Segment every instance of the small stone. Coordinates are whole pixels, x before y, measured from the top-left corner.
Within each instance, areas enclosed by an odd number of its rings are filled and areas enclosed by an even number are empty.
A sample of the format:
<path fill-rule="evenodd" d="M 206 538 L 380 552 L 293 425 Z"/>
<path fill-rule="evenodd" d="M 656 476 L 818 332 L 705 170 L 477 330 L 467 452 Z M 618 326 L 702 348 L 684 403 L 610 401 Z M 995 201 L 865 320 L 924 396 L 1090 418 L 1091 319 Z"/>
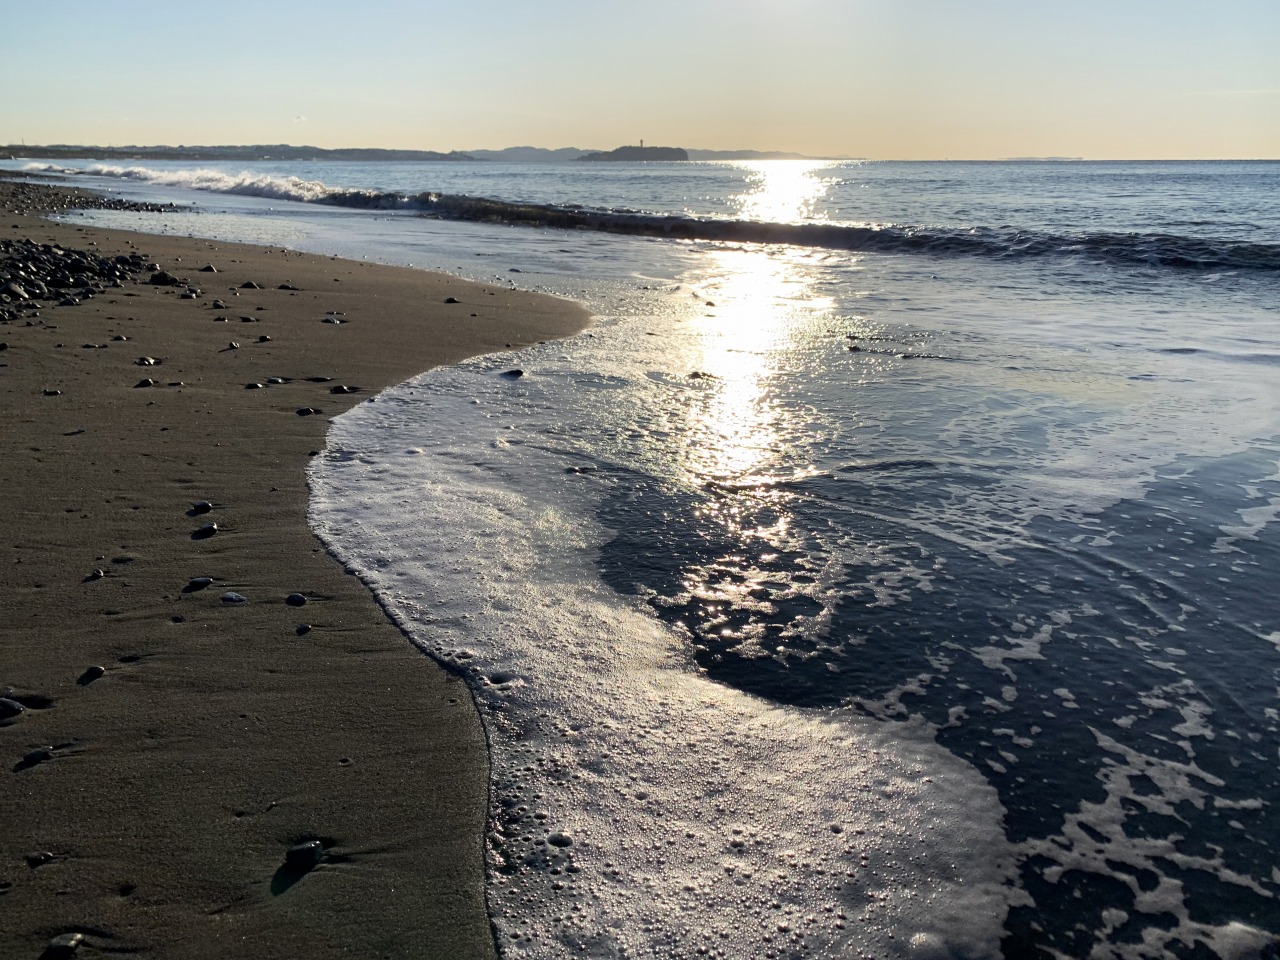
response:
<path fill-rule="evenodd" d="M 185 592 L 197 592 L 211 586 L 214 582 L 213 578 L 204 576 L 191 578 L 188 582 Z"/>
<path fill-rule="evenodd" d="M 317 408 L 307 407 L 297 409 L 296 414 L 300 416 L 309 416 L 319 414 L 323 412 Z"/>
<path fill-rule="evenodd" d="M 512 379 L 517 379 L 523 376 L 525 372 L 521 369 L 517 368 L 502 372 L 501 376 Z"/>
<path fill-rule="evenodd" d="M 148 388 L 157 385 L 157 381 L 151 378 L 144 378 L 134 385 L 134 388 Z"/>
<path fill-rule="evenodd" d="M 200 272 L 213 273 L 218 273 L 217 269 L 211 264 L 206 264 L 204 267 L 200 268 Z"/>
<path fill-rule="evenodd" d="M 40 960 L 66 960 L 76 955 L 79 948 L 85 940 L 84 934 L 76 932 L 59 935 L 50 940 L 45 950 L 41 955 Z"/>
<path fill-rule="evenodd" d="M 214 505 L 208 501 L 202 500 L 192 504 L 191 512 L 195 515 L 204 514 L 210 512 L 214 509 Z"/>
<path fill-rule="evenodd" d="M 46 851 L 41 851 L 25 855 L 24 859 L 29 869 L 35 870 L 52 862 L 55 860 L 55 856 L 52 852 Z"/>
<path fill-rule="evenodd" d="M 25 711 L 25 707 L 21 703 L 6 697 L 0 697 L 0 721 L 9 720 L 20 715 Z"/>
<path fill-rule="evenodd" d="M 166 271 L 158 271 L 150 277 L 149 283 L 153 285 L 171 286 L 175 286 L 180 283 L 179 279 Z"/>
<path fill-rule="evenodd" d="M 442 301 L 446 304 L 456 304 L 460 302 L 457 298 L 451 296 L 446 298 Z"/>
<path fill-rule="evenodd" d="M 249 602 L 247 597 L 235 592 L 226 592 L 220 598 L 223 603 L 232 604 L 241 604 Z"/>
<path fill-rule="evenodd" d="M 256 283 L 250 280 L 251 281 L 246 281 L 240 285 L 240 289 L 261 289 L 261 287 Z"/>
<path fill-rule="evenodd" d="M 88 574 L 85 578 L 85 582 L 95 581 L 106 576 L 105 572 L 101 569 L 95 569 Z"/>
<path fill-rule="evenodd" d="M 47 397 L 57 396 L 61 395 L 62 391 L 54 389 L 47 389 L 43 391 L 43 395 Z"/>
<path fill-rule="evenodd" d="M 93 665 L 86 669 L 78 678 L 77 683 L 83 686 L 91 683 L 105 675 L 105 668 L 99 665 Z"/>
<path fill-rule="evenodd" d="M 329 392 L 332 394 L 336 394 L 341 395 L 358 393 L 361 388 L 343 385 L 338 385 L 331 388 Z"/>
<path fill-rule="evenodd" d="M 277 376 L 274 376 L 267 378 L 266 383 L 269 385 L 281 385 L 289 382 L 287 378 Z"/>
<path fill-rule="evenodd" d="M 292 593 L 286 597 L 285 601 L 289 606 L 296 607 L 304 606 L 307 602 L 306 596 L 300 593 Z"/>
<path fill-rule="evenodd" d="M 211 304 L 211 308 L 216 309 L 226 309 L 226 304 L 223 300 L 219 299 L 215 299 Z"/>
<path fill-rule="evenodd" d="M 257 339 L 257 343 L 264 343 L 271 342 L 272 338 L 267 335 L 260 335 Z"/>
<path fill-rule="evenodd" d="M 197 530 L 193 532 L 192 537 L 196 539 L 205 539 L 213 536 L 220 530 L 216 522 L 210 522 L 200 526 Z"/>
<path fill-rule="evenodd" d="M 245 389 L 259 389 L 264 388 L 265 385 L 259 382 L 250 382 L 245 385 Z"/>
<path fill-rule="evenodd" d="M 302 870 L 309 870 L 318 865 L 325 858 L 325 850 L 320 840 L 312 840 L 294 845 L 286 851 L 285 862 L 288 866 Z"/>
<path fill-rule="evenodd" d="M 227 349 L 232 350 L 239 349 L 239 343 L 234 341 L 230 341 L 228 345 Z"/>
<path fill-rule="evenodd" d="M 140 366 L 147 366 L 158 365 L 161 361 L 153 357 L 147 356 L 137 358 L 134 362 L 134 364 Z"/>
<path fill-rule="evenodd" d="M 546 841 L 552 845 L 561 848 L 566 848 L 572 846 L 573 842 L 570 837 L 562 833 L 557 832 L 549 835 Z"/>
<path fill-rule="evenodd" d="M 305 635 L 311 631 L 313 625 L 307 624 L 300 624 L 295 628 L 295 633 L 299 636 Z"/>
<path fill-rule="evenodd" d="M 300 291 L 301 288 L 288 283 L 283 283 L 278 286 L 278 289 L 288 291 Z"/>
<path fill-rule="evenodd" d="M 117 342 L 121 342 L 128 341 L 129 337 L 121 334 L 117 334 L 112 337 L 112 341 Z"/>

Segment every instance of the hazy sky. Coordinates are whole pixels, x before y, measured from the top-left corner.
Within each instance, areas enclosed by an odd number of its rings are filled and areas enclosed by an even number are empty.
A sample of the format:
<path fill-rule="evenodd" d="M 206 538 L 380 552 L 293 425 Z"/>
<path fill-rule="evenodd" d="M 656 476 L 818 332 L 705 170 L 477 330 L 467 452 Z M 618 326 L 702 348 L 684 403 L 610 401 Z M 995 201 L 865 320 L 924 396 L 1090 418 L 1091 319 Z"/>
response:
<path fill-rule="evenodd" d="M 0 143 L 169 144 L 276 143 L 460 150 L 520 145 L 610 148 L 624 143 L 789 150 L 816 155 L 885 158 L 983 158 L 1058 155 L 1098 158 L 1280 157 L 1280 0 L 501 0 L 367 0 L 361 3 L 218 0 L 137 5 L 106 2 L 0 0 Z"/>

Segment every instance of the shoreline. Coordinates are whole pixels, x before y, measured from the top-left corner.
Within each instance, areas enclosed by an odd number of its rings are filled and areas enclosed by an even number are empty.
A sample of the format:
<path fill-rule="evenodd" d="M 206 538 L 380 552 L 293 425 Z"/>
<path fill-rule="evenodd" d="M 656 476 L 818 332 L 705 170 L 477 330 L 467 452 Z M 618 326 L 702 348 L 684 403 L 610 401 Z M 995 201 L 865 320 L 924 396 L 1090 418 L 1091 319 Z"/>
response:
<path fill-rule="evenodd" d="M 76 305 L 42 307 L 0 325 L 0 383 L 10 420 L 0 440 L 5 466 L 0 608 L 7 626 L 0 669 L 0 693 L 26 709 L 0 723 L 7 787 L 0 792 L 0 899 L 6 914 L 0 955 L 38 956 L 55 938 L 82 935 L 87 947 L 163 957 L 493 956 L 495 947 L 485 907 L 483 845 L 489 785 L 488 754 L 480 719 L 466 684 L 410 645 L 367 588 L 328 555 L 307 524 L 309 454 L 324 447 L 328 418 L 433 366 L 574 333 L 587 325 L 586 311 L 567 301 L 429 273 L 262 247 L 58 224 L 37 215 L 69 195 L 59 188 L 4 180 L 0 185 L 0 237 L 111 256 L 135 254 L 202 292 L 149 283 L 148 268 Z M 315 869 L 285 866 L 290 846 L 320 840 Z M 207 515 L 192 512 L 198 500 L 215 504 Z M 194 536 L 209 521 L 219 526 L 212 536 Z"/>

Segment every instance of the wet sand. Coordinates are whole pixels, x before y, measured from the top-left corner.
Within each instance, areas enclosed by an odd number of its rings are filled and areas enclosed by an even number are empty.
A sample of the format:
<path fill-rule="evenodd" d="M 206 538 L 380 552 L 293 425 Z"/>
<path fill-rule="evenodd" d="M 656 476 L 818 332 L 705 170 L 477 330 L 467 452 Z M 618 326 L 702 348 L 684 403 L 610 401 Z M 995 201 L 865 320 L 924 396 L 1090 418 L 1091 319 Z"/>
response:
<path fill-rule="evenodd" d="M 58 306 L 62 290 L 0 326 L 1 463 L 0 558 L 0 695 L 24 708 L 0 724 L 0 957 L 39 957 L 54 938 L 82 934 L 79 956 L 117 951 L 156 957 L 481 957 L 495 953 L 484 906 L 482 834 L 486 818 L 488 763 L 483 731 L 466 686 L 410 646 L 361 583 L 326 553 L 307 527 L 307 463 L 324 444 L 328 418 L 435 364 L 572 333 L 588 320 L 575 304 L 421 272 L 264 248 L 52 224 L 37 211 L 59 201 L 41 188 L 0 182 L 0 240 L 29 240 L 102 255 L 142 254 L 143 269 L 76 305 Z M 284 862 L 291 845 L 320 840 L 294 868 Z M 154 286 L 151 263 L 184 283 Z"/>

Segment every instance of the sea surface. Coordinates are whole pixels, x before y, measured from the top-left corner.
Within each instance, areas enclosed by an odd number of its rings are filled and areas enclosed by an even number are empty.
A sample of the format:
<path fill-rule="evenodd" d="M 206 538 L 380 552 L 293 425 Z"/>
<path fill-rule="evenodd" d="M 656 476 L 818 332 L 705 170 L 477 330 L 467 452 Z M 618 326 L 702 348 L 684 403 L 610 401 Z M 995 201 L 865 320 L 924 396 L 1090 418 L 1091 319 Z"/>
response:
<path fill-rule="evenodd" d="M 312 471 L 314 528 L 379 594 L 417 645 L 469 678 L 494 749 L 488 904 L 505 957 L 1243 958 L 1280 956 L 1280 162 L 1180 162 L 512 164 L 480 163 L 39 164 L 48 174 L 124 196 L 191 205 L 162 214 L 92 212 L 86 222 L 262 243 L 416 266 L 577 298 L 598 317 L 581 336 L 426 373 L 338 417 Z"/>

